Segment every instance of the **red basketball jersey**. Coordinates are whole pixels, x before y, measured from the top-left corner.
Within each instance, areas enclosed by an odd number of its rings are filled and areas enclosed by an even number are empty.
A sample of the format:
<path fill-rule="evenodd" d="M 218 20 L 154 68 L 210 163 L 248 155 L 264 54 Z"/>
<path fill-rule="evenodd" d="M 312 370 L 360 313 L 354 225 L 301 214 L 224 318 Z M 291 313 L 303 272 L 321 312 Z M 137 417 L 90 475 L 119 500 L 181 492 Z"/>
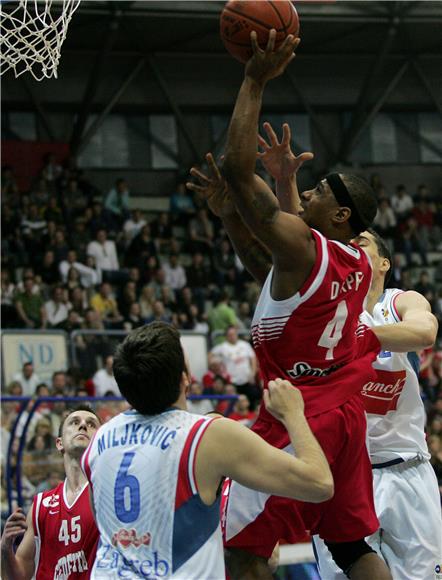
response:
<path fill-rule="evenodd" d="M 36 580 L 58 579 L 57 580 L 89 579 L 96 553 L 99 535 L 90 506 L 88 483 L 69 507 L 66 496 L 65 481 L 53 489 L 39 494 L 34 498 L 32 512 L 33 524 L 36 543 Z"/>
<path fill-rule="evenodd" d="M 327 239 L 317 231 L 311 230 L 316 243 L 317 257 L 313 269 L 300 291 L 288 299 L 276 301 L 271 298 L 272 268 L 263 287 L 252 322 L 252 338 L 266 387 L 267 381 L 280 377 L 288 380 L 303 391 L 306 415 L 311 416 L 341 405 L 358 391 L 359 385 L 364 384 L 360 376 L 369 377 L 375 376 L 371 365 L 381 347 L 373 333 L 367 333 L 358 339 L 356 332 L 359 316 L 363 310 L 366 297 L 371 284 L 372 272 L 368 256 L 357 246 Z M 267 419 L 273 419 L 262 405 L 260 414 Z M 359 374 L 358 381 L 354 381 L 355 373 Z"/>

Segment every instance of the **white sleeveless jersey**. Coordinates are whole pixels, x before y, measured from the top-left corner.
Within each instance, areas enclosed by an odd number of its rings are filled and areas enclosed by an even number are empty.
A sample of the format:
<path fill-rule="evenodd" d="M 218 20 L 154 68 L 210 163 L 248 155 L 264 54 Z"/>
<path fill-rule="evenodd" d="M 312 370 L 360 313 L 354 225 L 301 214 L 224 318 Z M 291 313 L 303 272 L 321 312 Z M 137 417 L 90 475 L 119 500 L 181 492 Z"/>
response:
<path fill-rule="evenodd" d="M 91 578 L 108 580 L 124 578 L 162 579 L 169 578 L 184 580 L 197 579 L 225 580 L 225 572 L 218 500 L 211 506 L 205 505 L 200 498 L 195 481 L 194 464 L 197 448 L 205 430 L 213 419 L 191 414 L 177 409 L 171 409 L 157 416 L 144 416 L 133 410 L 119 414 L 100 428 L 82 459 L 82 467 L 92 486 L 97 523 L 101 537 Z"/>
<path fill-rule="evenodd" d="M 421 399 L 418 379 L 419 369 L 419 360 L 416 353 L 397 353 L 386 351 L 381 351 L 373 365 L 377 372 L 376 382 L 370 381 L 364 385 L 362 391 L 368 422 L 369 449 L 372 463 L 380 463 L 399 458 L 406 460 L 417 457 L 430 459 L 425 438 L 424 428 L 426 419 L 424 407 Z M 371 316 L 366 310 L 360 318 L 363 323 L 370 327 L 401 322 L 395 306 L 395 300 L 402 290 L 396 289 L 386 289 L 376 305 Z"/>

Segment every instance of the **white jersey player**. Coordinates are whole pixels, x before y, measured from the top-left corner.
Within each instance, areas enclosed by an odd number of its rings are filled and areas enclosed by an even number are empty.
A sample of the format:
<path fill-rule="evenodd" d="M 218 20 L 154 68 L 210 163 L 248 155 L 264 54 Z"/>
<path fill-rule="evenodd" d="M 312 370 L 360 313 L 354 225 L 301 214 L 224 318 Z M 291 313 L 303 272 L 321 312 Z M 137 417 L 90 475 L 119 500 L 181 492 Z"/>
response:
<path fill-rule="evenodd" d="M 361 317 L 361 323 L 373 328 L 381 341 L 387 335 L 390 343 L 396 342 L 395 352 L 381 351 L 374 365 L 377 372 L 377 380 L 361 386 L 367 413 L 369 449 L 372 463 L 376 512 L 380 522 L 380 530 L 368 538 L 367 542 L 384 558 L 390 569 L 394 580 L 429 580 L 437 577 L 437 569 L 442 563 L 442 526 L 439 489 L 434 471 L 428 460 L 430 456 L 426 442 L 424 428 L 426 419 L 418 382 L 419 362 L 415 351 L 429 346 L 434 342 L 437 332 L 437 323 L 428 303 L 420 294 L 396 289 L 383 290 L 386 276 L 391 265 L 388 249 L 379 235 L 371 230 L 362 234 L 356 241 L 370 254 L 373 265 L 373 279 L 366 310 Z M 323 580 L 334 580 L 346 578 L 334 563 L 321 538 L 315 537 L 314 541 L 320 574 Z"/>
<path fill-rule="evenodd" d="M 252 488 L 288 497 L 317 502 L 329 499 L 333 493 L 332 477 L 325 456 L 309 428 L 303 413 L 303 400 L 299 391 L 283 380 L 272 381 L 265 399 L 266 408 L 285 424 L 297 454 L 296 458 L 272 447 L 245 427 L 227 419 L 197 416 L 186 411 L 186 392 L 190 382 L 178 331 L 166 323 L 154 323 L 132 331 L 118 349 L 114 361 L 114 373 L 120 390 L 134 408 L 115 417 L 99 430 L 83 458 L 83 469 L 90 481 L 96 517 L 101 539 L 91 577 L 95 579 L 140 578 L 210 579 L 217 580 L 225 577 L 223 550 L 219 511 L 219 488 L 223 477 L 228 476 Z"/>

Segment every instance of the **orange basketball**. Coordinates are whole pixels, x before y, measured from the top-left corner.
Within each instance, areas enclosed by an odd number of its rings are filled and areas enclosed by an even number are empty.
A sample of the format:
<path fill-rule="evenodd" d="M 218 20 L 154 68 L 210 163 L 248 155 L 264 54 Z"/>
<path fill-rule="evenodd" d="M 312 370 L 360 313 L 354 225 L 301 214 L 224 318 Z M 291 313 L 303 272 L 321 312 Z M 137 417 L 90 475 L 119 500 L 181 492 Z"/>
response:
<path fill-rule="evenodd" d="M 221 38 L 226 48 L 231 55 L 242 63 L 247 62 L 252 55 L 250 36 L 251 31 L 256 31 L 258 36 L 258 44 L 264 49 L 268 40 L 269 31 L 273 28 L 277 31 L 275 47 L 281 44 L 289 33 L 298 36 L 299 28 L 299 20 L 297 12 L 291 0 L 230 0 L 225 6 L 221 14 L 220 23 L 220 30 Z"/>

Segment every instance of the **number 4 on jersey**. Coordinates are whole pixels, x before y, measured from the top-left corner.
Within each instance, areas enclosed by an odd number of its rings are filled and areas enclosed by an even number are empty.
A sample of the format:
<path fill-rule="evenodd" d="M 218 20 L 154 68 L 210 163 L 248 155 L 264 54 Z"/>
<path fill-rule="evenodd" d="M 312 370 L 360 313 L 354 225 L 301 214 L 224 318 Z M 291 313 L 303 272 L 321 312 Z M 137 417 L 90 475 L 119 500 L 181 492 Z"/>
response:
<path fill-rule="evenodd" d="M 333 351 L 342 337 L 342 331 L 348 315 L 348 309 L 345 301 L 341 301 L 338 305 L 334 317 L 326 326 L 318 342 L 318 346 L 328 349 L 326 355 L 326 360 L 331 360 L 334 358 Z"/>

